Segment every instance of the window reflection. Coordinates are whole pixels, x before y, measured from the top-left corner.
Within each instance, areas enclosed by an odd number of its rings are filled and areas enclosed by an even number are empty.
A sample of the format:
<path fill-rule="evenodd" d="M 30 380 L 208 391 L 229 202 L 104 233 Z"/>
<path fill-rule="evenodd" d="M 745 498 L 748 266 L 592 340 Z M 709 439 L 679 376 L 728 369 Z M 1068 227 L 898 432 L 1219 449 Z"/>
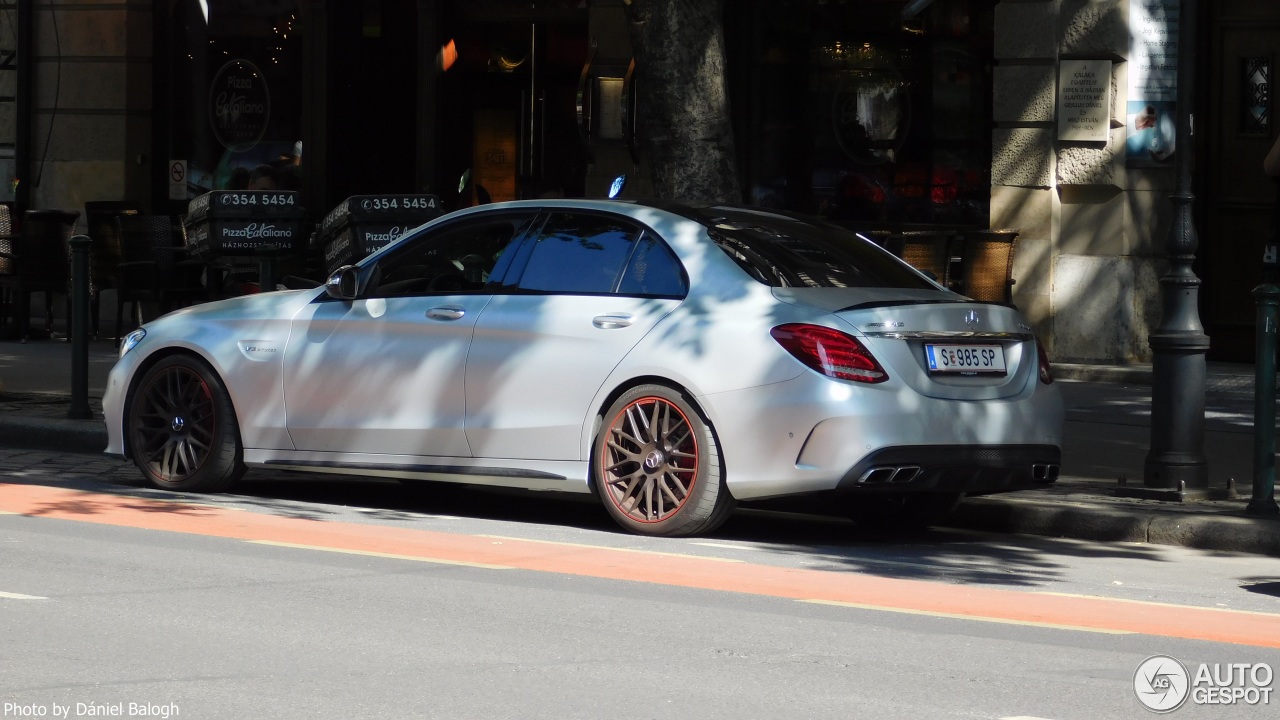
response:
<path fill-rule="evenodd" d="M 741 69 L 734 82 L 735 119 L 751 203 L 819 215 L 841 223 L 985 225 L 988 217 L 991 134 L 990 59 L 993 53 L 994 0 L 934 0 L 917 13 L 903 13 L 911 3 L 828 0 L 750 1 L 750 11 L 729 14 L 726 29 L 731 68 Z"/>

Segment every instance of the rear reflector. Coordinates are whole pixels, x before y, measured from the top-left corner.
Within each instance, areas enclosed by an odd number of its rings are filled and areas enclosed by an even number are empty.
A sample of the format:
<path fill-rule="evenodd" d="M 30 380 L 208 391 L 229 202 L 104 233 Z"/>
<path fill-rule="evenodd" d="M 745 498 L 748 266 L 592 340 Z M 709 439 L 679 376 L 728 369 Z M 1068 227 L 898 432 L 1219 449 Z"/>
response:
<path fill-rule="evenodd" d="M 771 336 L 785 349 L 801 362 L 812 369 L 829 377 L 863 383 L 879 383 L 888 379 L 888 375 L 874 357 L 856 338 L 834 329 L 822 326 L 796 323 L 777 326 L 770 331 Z"/>
<path fill-rule="evenodd" d="M 1038 353 L 1039 371 L 1039 379 L 1044 384 L 1051 384 L 1053 381 L 1051 366 L 1043 344 L 1037 338 L 1036 343 Z"/>

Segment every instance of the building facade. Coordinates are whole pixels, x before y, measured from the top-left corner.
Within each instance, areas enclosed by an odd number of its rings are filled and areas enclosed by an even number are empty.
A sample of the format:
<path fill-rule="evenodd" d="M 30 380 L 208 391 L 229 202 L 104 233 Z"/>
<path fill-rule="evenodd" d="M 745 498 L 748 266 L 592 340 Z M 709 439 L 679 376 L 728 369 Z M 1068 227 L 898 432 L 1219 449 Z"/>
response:
<path fill-rule="evenodd" d="M 644 159 L 635 141 L 634 69 L 623 0 L 134 0 L 68 4 L 44 0 L 12 0 L 0 6 L 0 165 L 7 180 L 0 197 L 21 207 L 79 210 L 89 200 L 134 199 L 155 214 L 184 214 L 188 199 L 207 190 L 254 185 L 296 189 L 315 218 L 351 194 L 429 191 L 452 206 L 474 202 L 479 188 L 493 201 L 554 194 L 601 196 L 617 173 L 632 175 L 631 193 L 644 194 Z M 1175 121 L 1178 0 L 726 0 L 724 21 L 726 73 L 744 202 L 811 213 L 857 228 L 1017 228 L 1014 298 L 1059 361 L 1124 363 L 1150 360 L 1147 336 L 1161 318 L 1159 283 L 1171 217 Z M 1269 82 L 1280 43 L 1280 5 L 1270 0 L 1199 2 L 1195 180 L 1201 312 L 1215 359 L 1252 360 L 1252 287 L 1257 284 L 1276 191 L 1260 165 L 1275 136 Z"/>

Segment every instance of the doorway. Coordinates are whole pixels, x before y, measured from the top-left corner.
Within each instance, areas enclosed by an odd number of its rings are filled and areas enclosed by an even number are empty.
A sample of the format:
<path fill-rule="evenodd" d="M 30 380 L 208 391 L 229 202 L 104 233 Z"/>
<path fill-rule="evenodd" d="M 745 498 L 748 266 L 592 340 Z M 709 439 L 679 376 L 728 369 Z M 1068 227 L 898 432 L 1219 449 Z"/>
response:
<path fill-rule="evenodd" d="M 1266 0 L 1236 0 L 1210 3 L 1210 59 L 1205 98 L 1208 120 L 1208 139 L 1202 155 L 1200 178 L 1204 188 L 1204 229 L 1198 252 L 1203 259 L 1201 313 L 1211 341 L 1209 360 L 1248 362 L 1254 361 L 1255 305 L 1251 290 L 1262 282 L 1263 245 L 1272 234 L 1277 184 L 1263 173 L 1262 163 L 1277 133 L 1270 82 L 1275 71 L 1280 38 L 1280 4 Z"/>
<path fill-rule="evenodd" d="M 587 160 L 577 132 L 576 88 L 588 50 L 586 8 L 533 9 L 526 4 L 488 4 L 456 3 L 450 17 L 441 19 L 442 38 L 453 43 L 457 58 L 443 74 L 440 86 L 440 159 L 437 170 L 439 187 L 451 187 L 469 170 L 471 182 L 460 199 L 460 205 L 551 196 L 582 196 Z"/>

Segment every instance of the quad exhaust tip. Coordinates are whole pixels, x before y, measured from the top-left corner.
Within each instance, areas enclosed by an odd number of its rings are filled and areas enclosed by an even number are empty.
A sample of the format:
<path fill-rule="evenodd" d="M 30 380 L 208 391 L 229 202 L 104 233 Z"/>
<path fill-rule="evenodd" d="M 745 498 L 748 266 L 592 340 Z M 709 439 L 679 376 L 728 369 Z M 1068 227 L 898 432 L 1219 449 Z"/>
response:
<path fill-rule="evenodd" d="M 857 481 L 861 484 L 901 484 L 908 483 L 915 479 L 922 471 L 920 467 L 912 465 L 910 466 L 885 466 L 872 468 L 863 473 Z"/>
<path fill-rule="evenodd" d="M 1047 483 L 1051 483 L 1057 480 L 1059 475 L 1059 465 L 1046 463 L 1036 463 L 1032 465 L 1033 478 L 1036 482 Z"/>
<path fill-rule="evenodd" d="M 922 472 L 921 467 L 912 465 L 906 466 L 882 466 L 870 468 L 861 475 L 858 480 L 858 484 L 871 485 L 902 484 L 909 483 L 917 478 Z M 1032 476 L 1034 481 L 1038 483 L 1053 483 L 1059 478 L 1060 466 L 1055 463 L 1033 463 L 1032 468 Z"/>

